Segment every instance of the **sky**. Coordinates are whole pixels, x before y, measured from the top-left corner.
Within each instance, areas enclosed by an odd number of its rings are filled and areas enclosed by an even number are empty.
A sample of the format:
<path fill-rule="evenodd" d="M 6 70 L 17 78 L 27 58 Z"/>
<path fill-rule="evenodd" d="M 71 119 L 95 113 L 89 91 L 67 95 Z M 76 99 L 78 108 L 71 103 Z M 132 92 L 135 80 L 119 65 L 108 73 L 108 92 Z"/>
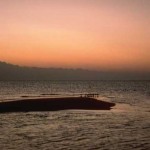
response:
<path fill-rule="evenodd" d="M 150 71 L 150 0 L 0 0 L 0 61 L 3 61 L 24 66 L 50 67 L 65 68 L 80 68 L 92 70 L 105 70 L 109 71 L 113 70 L 142 71 Z"/>

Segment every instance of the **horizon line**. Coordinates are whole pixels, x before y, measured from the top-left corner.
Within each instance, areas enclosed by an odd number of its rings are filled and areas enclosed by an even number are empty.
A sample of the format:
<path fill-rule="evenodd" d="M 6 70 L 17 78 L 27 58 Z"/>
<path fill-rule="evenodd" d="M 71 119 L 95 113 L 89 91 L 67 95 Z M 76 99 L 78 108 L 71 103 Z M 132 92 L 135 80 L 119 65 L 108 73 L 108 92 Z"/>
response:
<path fill-rule="evenodd" d="M 96 72 L 103 72 L 107 73 L 105 72 L 110 73 L 108 72 L 113 73 L 150 73 L 150 71 L 146 70 L 143 71 L 139 70 L 134 70 L 128 69 L 130 70 L 124 69 L 126 70 L 120 69 L 111 69 L 113 70 L 109 69 L 111 70 L 107 69 L 103 69 L 99 70 L 94 69 L 80 68 L 74 68 L 60 67 L 51 67 L 53 66 L 49 67 L 34 66 L 21 65 L 17 64 L 16 64 L 9 62 L 1 60 L 0 59 L 0 63 L 5 63 L 3 64 L 11 65 L 19 67 L 29 68 L 44 69 L 55 69 L 70 70 L 79 70 L 83 71 Z"/>

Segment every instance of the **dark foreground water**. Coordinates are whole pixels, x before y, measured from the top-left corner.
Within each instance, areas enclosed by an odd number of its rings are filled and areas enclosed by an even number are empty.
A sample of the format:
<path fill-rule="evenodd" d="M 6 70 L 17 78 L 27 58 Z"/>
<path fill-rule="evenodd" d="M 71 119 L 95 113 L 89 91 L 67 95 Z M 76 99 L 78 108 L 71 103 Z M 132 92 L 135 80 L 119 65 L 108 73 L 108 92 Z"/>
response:
<path fill-rule="evenodd" d="M 33 98 L 75 95 L 79 95 L 82 93 L 88 93 L 95 92 L 100 94 L 99 99 L 118 103 L 111 111 L 96 111 L 70 110 L 51 112 L 38 112 L 16 113 L 12 113 L 0 114 L 0 150 L 15 149 L 19 150 L 23 149 L 36 149 L 45 150 L 70 149 L 89 150 L 93 149 L 118 150 L 128 150 L 132 149 L 141 150 L 150 150 L 150 81 L 62 81 L 53 82 L 55 81 L 31 81 L 25 82 L 21 81 L 1 82 L 0 83 L 0 101 L 4 101 L 27 98 Z"/>

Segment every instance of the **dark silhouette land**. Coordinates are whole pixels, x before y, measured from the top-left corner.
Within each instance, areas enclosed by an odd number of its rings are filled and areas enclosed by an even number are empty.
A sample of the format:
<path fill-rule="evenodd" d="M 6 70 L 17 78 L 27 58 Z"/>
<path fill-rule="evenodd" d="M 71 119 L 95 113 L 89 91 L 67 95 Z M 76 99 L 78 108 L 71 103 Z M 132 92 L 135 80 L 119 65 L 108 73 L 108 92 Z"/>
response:
<path fill-rule="evenodd" d="M 16 81 L 23 80 L 67 80 L 149 80 L 150 78 L 150 71 L 146 72 L 124 71 L 93 71 L 81 69 L 73 69 L 53 68 L 47 68 L 29 67 L 25 67 L 9 64 L 4 62 L 0 62 L 0 80 L 6 81 L 13 80 L 18 80 Z"/>
<path fill-rule="evenodd" d="M 0 104 L 0 113 L 13 112 L 20 112 L 39 111 L 52 111 L 65 110 L 71 109 L 90 110 L 110 110 L 111 108 L 111 107 L 115 106 L 115 103 L 106 102 L 98 100 L 94 98 L 82 97 L 68 97 L 64 98 L 50 98 L 32 99 L 18 100 L 14 101 L 2 102 Z"/>

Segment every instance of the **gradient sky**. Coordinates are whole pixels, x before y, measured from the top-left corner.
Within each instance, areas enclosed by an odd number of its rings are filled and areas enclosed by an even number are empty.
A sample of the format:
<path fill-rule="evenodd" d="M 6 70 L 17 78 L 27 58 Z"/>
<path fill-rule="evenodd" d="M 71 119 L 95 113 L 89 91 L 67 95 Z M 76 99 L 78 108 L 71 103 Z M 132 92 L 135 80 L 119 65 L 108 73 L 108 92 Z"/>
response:
<path fill-rule="evenodd" d="M 0 60 L 15 64 L 29 66 L 53 67 L 74 68 L 83 68 L 95 70 L 121 70 L 144 71 L 150 70 L 150 0 L 0 0 Z"/>

